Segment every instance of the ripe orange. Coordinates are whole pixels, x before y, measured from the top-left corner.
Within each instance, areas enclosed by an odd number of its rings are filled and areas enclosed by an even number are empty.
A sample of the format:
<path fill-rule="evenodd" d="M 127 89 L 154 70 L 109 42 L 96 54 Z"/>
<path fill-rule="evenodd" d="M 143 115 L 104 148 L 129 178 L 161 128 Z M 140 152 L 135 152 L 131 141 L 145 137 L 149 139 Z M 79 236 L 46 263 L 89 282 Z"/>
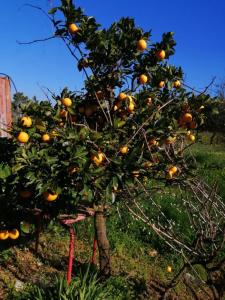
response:
<path fill-rule="evenodd" d="M 192 134 L 187 134 L 187 139 L 192 142 L 195 142 L 195 136 Z"/>
<path fill-rule="evenodd" d="M 46 143 L 48 143 L 51 139 L 50 135 L 48 134 L 43 134 L 42 137 L 42 141 Z"/>
<path fill-rule="evenodd" d="M 61 101 L 64 106 L 69 107 L 72 105 L 72 100 L 69 98 L 63 98 L 65 99 L 61 99 L 63 100 Z"/>
<path fill-rule="evenodd" d="M 166 54 L 164 50 L 161 50 L 157 52 L 156 55 L 156 56 L 159 60 L 163 60 L 166 56 Z"/>
<path fill-rule="evenodd" d="M 147 42 L 143 39 L 140 39 L 137 44 L 137 48 L 139 51 L 143 51 L 146 50 L 147 46 Z"/>
<path fill-rule="evenodd" d="M 167 272 L 170 273 L 172 272 L 172 267 L 171 266 L 167 266 Z"/>
<path fill-rule="evenodd" d="M 68 25 L 68 29 L 71 34 L 74 34 L 79 31 L 79 28 L 76 24 L 72 23 Z"/>
<path fill-rule="evenodd" d="M 25 199 L 31 197 L 32 194 L 31 191 L 27 190 L 23 190 L 19 191 L 19 193 L 20 197 Z"/>
<path fill-rule="evenodd" d="M 25 116 L 21 118 L 21 122 L 22 126 L 27 127 L 28 128 L 32 126 L 32 119 L 30 117 L 26 116 Z"/>
<path fill-rule="evenodd" d="M 160 87 L 158 88 L 163 88 L 165 86 L 165 82 L 164 81 L 160 81 L 158 86 Z"/>
<path fill-rule="evenodd" d="M 144 85 L 145 84 L 147 83 L 148 79 L 149 78 L 145 75 L 144 74 L 140 75 L 139 80 L 140 84 Z"/>
<path fill-rule="evenodd" d="M 176 88 L 180 88 L 181 86 L 181 82 L 178 80 L 177 80 L 173 83 L 173 87 Z"/>
<path fill-rule="evenodd" d="M 0 233 L 0 240 L 4 240 L 8 239 L 9 235 L 9 232 L 6 230 L 1 230 Z"/>
<path fill-rule="evenodd" d="M 127 95 L 125 93 L 121 92 L 120 94 L 119 92 L 118 99 L 120 101 L 122 101 L 126 99 L 127 97 Z"/>
<path fill-rule="evenodd" d="M 128 146 L 122 146 L 120 149 L 120 153 L 125 154 L 127 154 L 129 150 Z"/>
<path fill-rule="evenodd" d="M 23 131 L 19 133 L 17 137 L 17 140 L 21 143 L 27 143 L 29 139 L 29 135 L 25 132 L 24 133 Z"/>
<path fill-rule="evenodd" d="M 19 239 L 18 238 L 20 234 L 18 230 L 16 229 L 12 229 L 14 230 L 10 230 L 9 233 L 9 238 L 13 240 Z"/>
<path fill-rule="evenodd" d="M 97 155 L 92 155 L 91 158 L 92 162 L 96 165 L 98 166 L 105 160 L 105 156 L 103 152 L 99 151 Z"/>
<path fill-rule="evenodd" d="M 43 196 L 45 200 L 50 202 L 54 201 L 58 198 L 58 194 L 57 194 L 50 192 L 47 191 L 43 193 Z"/>
<path fill-rule="evenodd" d="M 175 166 L 171 166 L 168 170 L 168 172 L 172 173 L 173 176 L 176 172 L 177 174 L 178 168 Z"/>
<path fill-rule="evenodd" d="M 185 113 L 182 118 L 182 121 L 186 123 L 190 123 L 192 120 L 192 115 L 189 113 Z"/>

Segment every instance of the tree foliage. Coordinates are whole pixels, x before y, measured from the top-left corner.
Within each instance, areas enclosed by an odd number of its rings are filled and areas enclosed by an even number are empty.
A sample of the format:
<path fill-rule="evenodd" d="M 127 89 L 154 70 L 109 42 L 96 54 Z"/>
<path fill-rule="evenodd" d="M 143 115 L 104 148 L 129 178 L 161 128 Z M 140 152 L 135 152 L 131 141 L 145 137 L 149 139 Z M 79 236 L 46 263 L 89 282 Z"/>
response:
<path fill-rule="evenodd" d="M 141 28 L 136 26 L 132 18 L 123 18 L 106 29 L 102 28 L 95 19 L 84 14 L 81 8 L 74 6 L 72 1 L 62 0 L 60 6 L 49 11 L 50 19 L 56 28 L 55 37 L 61 39 L 77 62 L 78 70 L 84 73 L 86 77 L 83 89 L 79 92 L 72 92 L 65 88 L 60 95 L 52 95 L 52 102 L 47 101 L 37 102 L 24 100 L 20 107 L 23 116 L 31 118 L 32 126 L 26 126 L 23 119 L 18 120 L 12 125 L 11 138 L 8 142 L 12 151 L 7 155 L 8 161 L 0 165 L 1 183 L 3 202 L 6 197 L 10 212 L 17 212 L 29 209 L 40 209 L 53 218 L 62 213 L 72 214 L 79 205 L 94 207 L 98 205 L 109 206 L 119 200 L 123 201 L 123 191 L 130 190 L 134 191 L 150 184 L 152 180 L 159 180 L 166 184 L 179 183 L 191 175 L 188 163 L 185 159 L 184 151 L 190 142 L 190 129 L 195 129 L 201 122 L 202 117 L 196 109 L 195 96 L 184 89 L 181 84 L 183 75 L 182 68 L 169 65 L 168 58 L 174 54 L 175 41 L 172 32 L 164 33 L 160 42 L 153 43 L 151 39 L 151 31 L 146 32 Z M 138 44 L 140 40 L 146 41 L 146 49 L 139 50 Z M 26 132 L 26 142 L 20 140 L 18 134 Z M 56 195 L 55 201 L 48 200 L 45 194 Z M 20 213 L 18 218 L 12 219 L 21 221 L 24 215 Z M 71 105 L 68 104 L 68 97 L 71 101 Z M 6 218 L 4 223 L 10 222 Z"/>

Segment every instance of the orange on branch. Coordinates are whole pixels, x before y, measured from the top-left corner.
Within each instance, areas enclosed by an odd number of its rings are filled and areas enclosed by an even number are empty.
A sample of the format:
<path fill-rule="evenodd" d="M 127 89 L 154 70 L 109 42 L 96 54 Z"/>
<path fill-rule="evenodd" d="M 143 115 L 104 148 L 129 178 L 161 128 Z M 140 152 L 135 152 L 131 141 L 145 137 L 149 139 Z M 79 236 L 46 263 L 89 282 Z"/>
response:
<path fill-rule="evenodd" d="M 51 192 L 46 191 L 46 192 L 43 193 L 43 196 L 45 200 L 50 202 L 54 201 L 58 198 L 58 194 Z"/>
<path fill-rule="evenodd" d="M 167 266 L 167 272 L 170 273 L 172 272 L 172 267 L 171 266 Z"/>
<path fill-rule="evenodd" d="M 192 115 L 189 113 L 185 113 L 182 117 L 182 121 L 186 123 L 190 123 L 192 120 Z"/>
<path fill-rule="evenodd" d="M 140 39 L 137 44 L 137 48 L 139 51 L 143 51 L 147 49 L 147 43 L 144 39 Z"/>
<path fill-rule="evenodd" d="M 29 139 L 29 135 L 25 132 L 24 133 L 23 131 L 19 133 L 17 137 L 17 140 L 21 143 L 27 143 Z"/>
<path fill-rule="evenodd" d="M 139 80 L 140 84 L 144 85 L 145 84 L 148 82 L 148 77 L 144 74 L 143 74 L 139 76 Z"/>
<path fill-rule="evenodd" d="M 79 31 L 79 27 L 74 23 L 72 23 L 68 25 L 68 29 L 71 34 L 74 34 L 78 32 Z"/>
<path fill-rule="evenodd" d="M 105 159 L 105 154 L 103 152 L 99 151 L 97 155 L 92 155 L 91 158 L 92 162 L 97 166 L 99 166 Z"/>
<path fill-rule="evenodd" d="M 181 82 L 178 80 L 177 80 L 173 83 L 173 87 L 176 88 L 180 88 L 181 86 Z"/>
<path fill-rule="evenodd" d="M 168 172 L 172 173 L 172 175 L 176 174 L 178 170 L 179 169 L 175 166 L 171 166 L 168 170 Z"/>
<path fill-rule="evenodd" d="M 164 81 L 160 81 L 158 86 L 160 87 L 158 88 L 163 88 L 165 86 L 165 82 Z"/>
<path fill-rule="evenodd" d="M 161 50 L 157 52 L 156 55 L 156 56 L 159 60 L 163 60 L 166 56 L 166 54 L 164 50 Z"/>
<path fill-rule="evenodd" d="M 42 140 L 44 143 L 48 143 L 51 139 L 51 136 L 50 135 L 46 133 L 47 134 L 43 134 L 42 136 Z"/>
<path fill-rule="evenodd" d="M 18 238 L 20 234 L 20 232 L 16 229 L 12 229 L 14 230 L 10 230 L 9 233 L 9 238 L 13 240 L 19 239 Z"/>
<path fill-rule="evenodd" d="M 130 151 L 129 150 L 128 146 L 122 146 L 120 149 L 120 153 L 122 154 L 126 154 Z"/>
<path fill-rule="evenodd" d="M 65 98 L 61 100 L 62 104 L 67 107 L 70 107 L 72 104 L 72 100 L 69 98 Z"/>
<path fill-rule="evenodd" d="M 9 235 L 9 232 L 6 230 L 1 230 L 0 233 L 0 240 L 4 240 L 8 239 Z"/>
<path fill-rule="evenodd" d="M 196 139 L 194 135 L 192 134 L 187 134 L 187 139 L 192 142 L 195 142 L 195 138 Z"/>
<path fill-rule="evenodd" d="M 126 99 L 127 97 L 128 96 L 124 93 L 123 92 L 119 93 L 118 97 L 117 97 L 119 101 L 122 101 Z"/>
<path fill-rule="evenodd" d="M 23 117 L 22 117 L 20 121 L 21 121 L 22 126 L 27 127 L 28 128 L 32 126 L 32 119 L 30 117 L 26 116 L 25 116 Z"/>

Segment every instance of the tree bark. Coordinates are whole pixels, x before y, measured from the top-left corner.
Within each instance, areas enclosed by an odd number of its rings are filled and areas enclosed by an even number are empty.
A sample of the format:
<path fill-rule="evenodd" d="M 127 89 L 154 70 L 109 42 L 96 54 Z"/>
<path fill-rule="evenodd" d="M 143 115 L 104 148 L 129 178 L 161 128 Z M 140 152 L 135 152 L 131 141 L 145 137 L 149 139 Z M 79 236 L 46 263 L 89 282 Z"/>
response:
<path fill-rule="evenodd" d="M 213 132 L 213 133 L 210 139 L 210 145 L 212 145 L 215 137 L 216 137 L 216 132 Z"/>
<path fill-rule="evenodd" d="M 100 273 L 100 277 L 106 278 L 110 276 L 111 274 L 110 250 L 110 247 L 109 242 L 107 237 L 106 226 L 106 219 L 104 215 L 104 210 L 103 206 L 99 206 L 95 214 L 95 232 L 97 240 L 99 252 Z"/>

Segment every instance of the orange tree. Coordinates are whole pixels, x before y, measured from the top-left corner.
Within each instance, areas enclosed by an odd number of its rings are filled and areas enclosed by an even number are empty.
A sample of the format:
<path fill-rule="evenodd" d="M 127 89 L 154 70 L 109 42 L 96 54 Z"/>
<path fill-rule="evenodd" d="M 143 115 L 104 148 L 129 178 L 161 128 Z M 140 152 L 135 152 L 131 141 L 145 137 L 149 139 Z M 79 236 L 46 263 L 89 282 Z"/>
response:
<path fill-rule="evenodd" d="M 189 173 L 189 168 L 183 154 L 186 144 L 194 142 L 195 136 L 189 131 L 195 129 L 199 121 L 199 114 L 191 109 L 192 94 L 186 92 L 182 86 L 182 70 L 168 64 L 168 58 L 174 54 L 175 43 L 172 32 L 163 34 L 161 42 L 151 43 L 150 33 L 136 26 L 133 19 L 124 18 L 103 30 L 93 17 L 86 16 L 79 7 L 75 7 L 71 0 L 61 0 L 61 6 L 52 9 L 49 13 L 49 18 L 56 28 L 55 37 L 62 40 L 76 61 L 78 69 L 84 73 L 86 77 L 83 88 L 78 92 L 71 92 L 66 88 L 57 96 L 52 94 L 52 102 L 46 101 L 38 103 L 29 102 L 21 106 L 23 117 L 14 124 L 11 133 L 12 138 L 10 142 L 14 146 L 6 167 L 10 169 L 2 182 L 4 186 L 3 198 L 7 197 L 7 202 L 11 212 L 38 210 L 54 219 L 61 214 L 74 214 L 79 206 L 95 209 L 95 230 L 99 249 L 100 269 L 103 275 L 110 275 L 110 265 L 109 244 L 106 233 L 105 210 L 117 201 L 125 201 L 123 195 L 125 191 L 134 191 L 154 180 L 160 180 L 166 184 L 183 182 Z M 18 223 L 25 218 L 26 214 L 17 214 Z M 7 232 L 7 219 L 4 223 Z"/>

